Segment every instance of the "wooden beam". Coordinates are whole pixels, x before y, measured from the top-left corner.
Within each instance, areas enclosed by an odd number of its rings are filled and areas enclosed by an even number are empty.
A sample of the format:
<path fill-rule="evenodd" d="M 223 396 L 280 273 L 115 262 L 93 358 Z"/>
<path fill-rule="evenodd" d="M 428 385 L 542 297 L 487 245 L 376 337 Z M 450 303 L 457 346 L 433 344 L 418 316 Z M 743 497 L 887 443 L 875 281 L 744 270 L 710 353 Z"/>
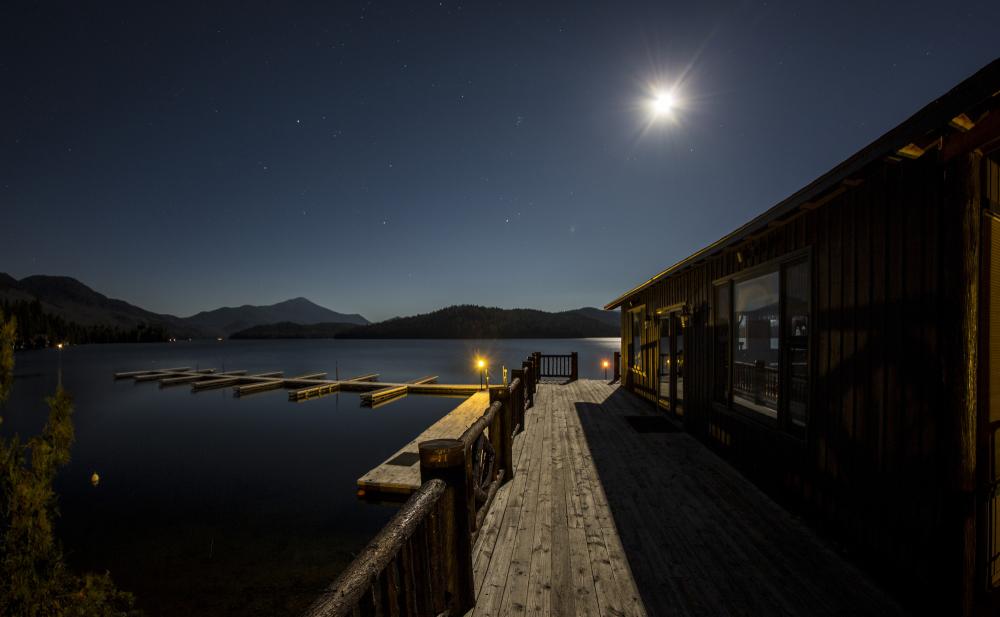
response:
<path fill-rule="evenodd" d="M 201 390 L 214 389 L 220 388 L 242 383 L 254 383 L 260 381 L 268 381 L 272 380 L 276 377 L 280 377 L 283 373 L 280 371 L 276 372 L 262 373 L 250 376 L 239 376 L 221 377 L 214 379 L 209 379 L 198 381 L 192 383 L 192 391 L 196 392 Z"/>
<path fill-rule="evenodd" d="M 1000 109 L 985 115 L 973 128 L 966 132 L 951 135 L 944 141 L 941 154 L 942 161 L 949 161 L 961 155 L 969 153 L 990 143 L 1000 139 Z"/>
<path fill-rule="evenodd" d="M 390 386 L 368 392 L 361 394 L 361 404 L 373 407 L 381 403 L 385 403 L 400 398 L 408 393 L 408 390 L 411 385 L 433 383 L 437 383 L 438 376 L 429 376 L 409 381 L 405 384 Z"/>
<path fill-rule="evenodd" d="M 188 383 L 205 379 L 205 374 L 192 374 L 188 375 L 178 376 L 160 379 L 159 384 L 161 388 Z M 228 376 L 241 376 L 246 374 L 247 370 L 238 370 L 215 374 L 219 377 Z"/>
<path fill-rule="evenodd" d="M 966 114 L 962 113 L 952 118 L 948 125 L 963 132 L 966 132 L 974 128 L 975 124 Z"/>
<path fill-rule="evenodd" d="M 192 375 L 199 375 L 203 377 L 206 375 L 215 373 L 215 369 L 212 368 L 195 371 L 178 371 L 172 372 L 150 373 L 137 375 L 132 378 L 137 382 L 154 381 L 159 380 L 164 378 L 185 376 Z"/>
<path fill-rule="evenodd" d="M 324 372 L 316 373 L 306 374 L 286 379 L 278 379 L 263 381 L 258 381 L 252 384 L 236 386 L 234 389 L 234 395 L 238 397 L 254 394 L 271 390 L 292 387 L 299 385 L 305 380 L 312 380 L 323 379 L 328 374 Z"/>
<path fill-rule="evenodd" d="M 186 367 L 179 367 L 160 369 L 153 369 L 137 371 L 120 372 L 114 373 L 114 380 L 123 379 L 153 373 L 164 373 L 189 371 L 191 367 L 184 366 Z"/>
<path fill-rule="evenodd" d="M 945 204 L 952 214 L 944 227 L 943 246 L 947 247 L 944 257 L 944 286 L 942 297 L 949 298 L 948 308 L 940 321 L 945 325 L 944 338 L 946 345 L 943 360 L 947 404 L 944 411 L 949 421 L 951 447 L 947 448 L 951 488 L 942 539 L 946 554 L 939 571 L 945 576 L 942 585 L 956 616 L 971 617 L 977 588 L 976 565 L 976 492 L 977 486 L 978 350 L 981 223 L 982 219 L 981 184 L 982 155 L 976 150 L 954 160 L 946 169 Z"/>

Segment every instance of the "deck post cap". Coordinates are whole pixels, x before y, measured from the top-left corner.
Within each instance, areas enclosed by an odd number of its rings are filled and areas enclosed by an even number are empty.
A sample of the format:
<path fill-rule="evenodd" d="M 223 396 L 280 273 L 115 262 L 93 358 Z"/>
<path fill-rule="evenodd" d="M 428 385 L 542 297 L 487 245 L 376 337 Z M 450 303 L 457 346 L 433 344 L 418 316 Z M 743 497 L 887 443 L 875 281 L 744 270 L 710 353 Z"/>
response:
<path fill-rule="evenodd" d="M 434 439 L 419 443 L 418 447 L 420 459 L 420 466 L 428 468 L 445 468 L 464 465 L 465 451 L 464 443 L 458 439 Z"/>

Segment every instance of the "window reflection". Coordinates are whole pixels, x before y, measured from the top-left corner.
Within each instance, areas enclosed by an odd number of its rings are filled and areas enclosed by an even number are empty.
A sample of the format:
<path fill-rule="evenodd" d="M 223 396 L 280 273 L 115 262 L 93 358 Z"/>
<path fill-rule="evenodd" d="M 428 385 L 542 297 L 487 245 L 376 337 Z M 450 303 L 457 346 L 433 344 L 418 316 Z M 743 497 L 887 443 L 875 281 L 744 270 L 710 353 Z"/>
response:
<path fill-rule="evenodd" d="M 779 298 L 780 284 L 779 272 L 775 271 L 754 278 L 739 282 L 734 285 L 733 317 L 736 328 L 733 353 L 734 374 L 733 387 L 733 401 L 772 418 L 777 418 L 779 379 L 780 302 Z"/>

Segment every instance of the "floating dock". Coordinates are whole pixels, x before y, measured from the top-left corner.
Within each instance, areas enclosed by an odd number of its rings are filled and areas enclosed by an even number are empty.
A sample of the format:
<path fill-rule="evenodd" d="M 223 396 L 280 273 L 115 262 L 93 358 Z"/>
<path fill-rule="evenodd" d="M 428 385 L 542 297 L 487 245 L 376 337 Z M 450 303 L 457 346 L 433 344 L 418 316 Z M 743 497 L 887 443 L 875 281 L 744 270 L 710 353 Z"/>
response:
<path fill-rule="evenodd" d="M 485 391 L 479 391 L 471 396 L 465 401 L 395 453 L 385 461 L 358 479 L 359 496 L 374 498 L 381 496 L 405 499 L 421 486 L 420 477 L 418 443 L 434 439 L 458 438 L 483 415 L 484 409 L 489 408 L 489 394 Z"/>
<path fill-rule="evenodd" d="M 438 378 L 437 376 L 429 376 L 418 379 L 409 381 L 406 385 L 401 385 L 389 386 L 361 394 L 361 398 L 362 404 L 367 406 L 376 407 L 406 395 L 411 384 L 416 385 L 436 383 Z"/>
<path fill-rule="evenodd" d="M 239 397 L 279 389 L 288 389 L 288 401 L 297 402 L 306 401 L 342 391 L 360 392 L 363 406 L 378 407 L 399 399 L 409 394 L 456 397 L 465 397 L 486 391 L 481 384 L 437 384 L 438 376 L 428 376 L 404 382 L 378 382 L 379 373 L 370 373 L 347 379 L 335 380 L 326 379 L 327 372 L 315 372 L 286 378 L 281 371 L 260 373 L 248 375 L 246 370 L 236 370 L 217 372 L 215 368 L 193 369 L 186 367 L 118 372 L 114 373 L 114 380 L 131 379 L 137 382 L 158 382 L 161 388 L 165 387 L 190 384 L 192 392 L 231 387 L 235 396 Z"/>

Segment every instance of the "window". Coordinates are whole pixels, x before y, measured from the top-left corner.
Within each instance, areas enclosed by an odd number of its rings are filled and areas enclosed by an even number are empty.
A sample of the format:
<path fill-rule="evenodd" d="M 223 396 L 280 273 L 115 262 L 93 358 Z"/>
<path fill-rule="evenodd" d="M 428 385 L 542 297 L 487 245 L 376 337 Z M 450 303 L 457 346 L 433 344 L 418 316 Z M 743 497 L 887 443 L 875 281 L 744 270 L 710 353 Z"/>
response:
<path fill-rule="evenodd" d="M 641 343 L 642 319 L 642 308 L 632 312 L 632 323 L 631 327 L 632 341 L 630 351 L 630 365 L 633 370 L 641 370 Z"/>
<path fill-rule="evenodd" d="M 659 321 L 660 331 L 659 354 L 659 386 L 658 388 L 659 396 L 668 407 L 671 395 L 670 389 L 671 363 L 671 314 L 661 315 Z"/>
<path fill-rule="evenodd" d="M 684 357 L 684 329 L 679 311 L 661 313 L 659 320 L 660 337 L 659 348 L 659 370 L 658 395 L 661 406 L 665 407 L 677 415 L 683 415 L 684 377 L 685 368 Z"/>
<path fill-rule="evenodd" d="M 717 285 L 714 290 L 715 319 L 714 328 L 714 398 L 727 406 L 754 413 L 774 421 L 778 426 L 795 434 L 803 435 L 808 416 L 810 309 L 809 260 L 798 258 L 731 278 Z"/>
<path fill-rule="evenodd" d="M 736 403 L 773 418 L 777 418 L 780 350 L 779 339 L 780 327 L 779 273 L 775 271 L 750 279 L 734 283 L 733 296 L 733 322 L 736 327 L 733 355 L 733 399 Z"/>

